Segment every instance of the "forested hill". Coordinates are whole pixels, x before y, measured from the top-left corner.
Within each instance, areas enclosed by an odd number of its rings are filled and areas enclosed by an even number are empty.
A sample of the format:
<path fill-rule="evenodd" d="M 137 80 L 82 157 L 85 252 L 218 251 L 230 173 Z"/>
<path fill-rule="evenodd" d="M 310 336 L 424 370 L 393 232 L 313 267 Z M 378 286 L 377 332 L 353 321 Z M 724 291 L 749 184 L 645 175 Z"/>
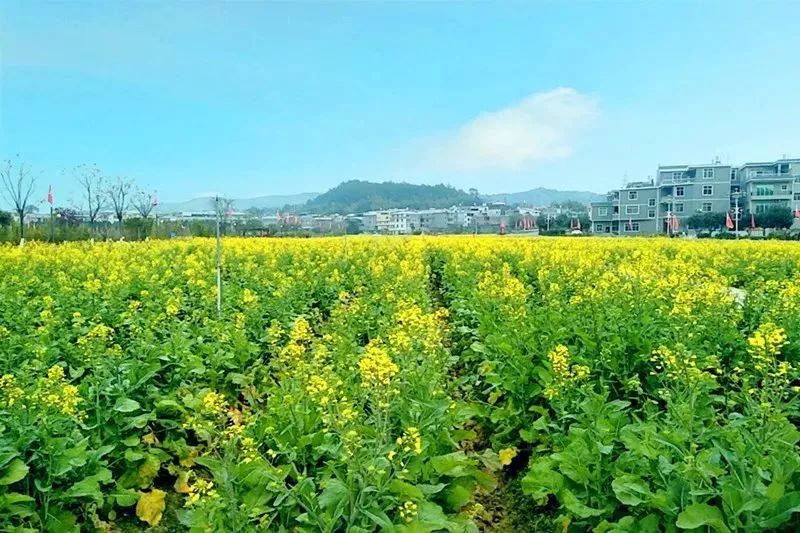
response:
<path fill-rule="evenodd" d="M 318 213 L 360 213 L 373 210 L 393 208 L 407 208 L 416 209 L 448 207 L 461 204 L 472 204 L 476 198 L 461 190 L 445 185 L 417 185 L 405 183 L 385 182 L 379 183 L 356 180 L 344 182 L 300 206 L 303 211 Z"/>

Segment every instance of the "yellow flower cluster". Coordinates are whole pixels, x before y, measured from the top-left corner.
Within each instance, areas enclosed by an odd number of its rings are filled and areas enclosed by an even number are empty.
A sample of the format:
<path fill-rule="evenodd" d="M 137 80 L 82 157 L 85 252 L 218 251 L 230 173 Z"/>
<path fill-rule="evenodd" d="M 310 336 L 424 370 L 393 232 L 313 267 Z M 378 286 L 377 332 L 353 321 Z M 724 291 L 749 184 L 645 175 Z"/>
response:
<path fill-rule="evenodd" d="M 8 408 L 12 407 L 16 403 L 23 397 L 25 393 L 23 389 L 17 385 L 16 376 L 9 374 L 0 376 L 0 406 Z"/>
<path fill-rule="evenodd" d="M 244 306 L 249 306 L 254 304 L 258 302 L 258 296 L 255 292 L 248 288 L 244 288 L 242 294 L 241 301 Z"/>
<path fill-rule="evenodd" d="M 548 352 L 547 357 L 550 362 L 552 370 L 552 381 L 545 389 L 543 393 L 547 399 L 551 400 L 559 396 L 566 387 L 579 381 L 585 380 L 589 376 L 590 370 L 588 366 L 575 364 L 570 367 L 570 356 L 569 349 L 563 345 L 558 345 Z"/>
<path fill-rule="evenodd" d="M 320 406 L 324 406 L 328 404 L 334 392 L 333 389 L 327 380 L 318 375 L 314 375 L 310 377 L 306 386 L 306 391 Z"/>
<path fill-rule="evenodd" d="M 503 263 L 500 272 L 486 271 L 479 276 L 477 287 L 477 292 L 489 301 L 496 301 L 500 303 L 501 312 L 509 318 L 522 319 L 527 315 L 526 303 L 528 294 L 528 290 L 524 283 L 514 276 L 508 263 Z"/>
<path fill-rule="evenodd" d="M 366 346 L 363 354 L 358 363 L 362 386 L 368 389 L 378 389 L 387 387 L 390 383 L 393 377 L 399 372 L 399 368 L 392 360 L 387 352 L 375 343 L 371 343 Z"/>
<path fill-rule="evenodd" d="M 786 333 L 784 329 L 777 326 L 774 323 L 768 322 L 763 324 L 747 339 L 748 347 L 748 352 L 752 359 L 756 370 L 763 371 L 776 360 L 776 357 L 780 355 L 782 349 L 788 342 Z"/>
<path fill-rule="evenodd" d="M 679 381 L 689 386 L 696 384 L 704 380 L 712 381 L 715 379 L 712 373 L 702 370 L 698 365 L 698 361 L 697 356 L 689 351 L 682 343 L 677 343 L 674 350 L 662 345 L 652 352 L 651 360 L 654 364 L 654 370 L 650 374 L 657 375 L 662 372 L 669 380 Z M 710 360 L 712 370 L 716 371 L 716 358 Z"/>
<path fill-rule="evenodd" d="M 185 504 L 188 508 L 202 503 L 207 500 L 218 498 L 219 496 L 212 481 L 209 481 L 202 478 L 197 478 L 194 483 L 188 486 L 188 495 Z"/>
<path fill-rule="evenodd" d="M 224 414 L 227 407 L 227 403 L 223 395 L 214 391 L 210 391 L 204 395 L 201 402 L 203 414 L 213 416 L 219 416 Z"/>
<path fill-rule="evenodd" d="M 422 454 L 422 442 L 421 435 L 418 428 L 412 426 L 407 428 L 402 435 L 396 439 L 396 444 L 401 448 L 403 452 L 412 452 L 417 455 Z"/>
<path fill-rule="evenodd" d="M 418 505 L 411 501 L 405 501 L 399 509 L 399 514 L 401 518 L 407 523 L 412 522 L 418 513 Z"/>
<path fill-rule="evenodd" d="M 93 342 L 105 344 L 114 332 L 113 328 L 110 327 L 103 324 L 98 324 L 91 327 L 87 333 L 77 339 L 77 344 L 80 346 L 85 346 Z"/>
<path fill-rule="evenodd" d="M 82 418 L 85 414 L 76 407 L 83 401 L 79 394 L 78 388 L 66 381 L 64 369 L 61 365 L 53 365 L 47 372 L 46 376 L 38 380 L 32 396 L 32 400 L 46 408 L 55 410 L 65 415 L 78 418 Z"/>

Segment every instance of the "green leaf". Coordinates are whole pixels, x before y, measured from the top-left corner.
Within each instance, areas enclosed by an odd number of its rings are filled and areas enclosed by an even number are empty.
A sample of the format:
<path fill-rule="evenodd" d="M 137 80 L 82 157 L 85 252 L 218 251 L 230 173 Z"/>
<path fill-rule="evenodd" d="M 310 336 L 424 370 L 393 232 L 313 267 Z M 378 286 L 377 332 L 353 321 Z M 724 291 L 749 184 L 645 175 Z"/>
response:
<path fill-rule="evenodd" d="M 616 478 L 612 481 L 612 488 L 618 500 L 626 505 L 632 506 L 636 506 L 645 501 L 650 494 L 649 488 L 646 484 L 639 476 L 633 475 L 623 475 Z"/>
<path fill-rule="evenodd" d="M 27 474 L 30 468 L 20 459 L 15 459 L 4 468 L 0 477 L 0 485 L 9 485 L 23 479 Z"/>
<path fill-rule="evenodd" d="M 419 484 L 415 486 L 420 489 L 419 490 L 426 495 L 436 494 L 442 491 L 447 485 L 443 483 L 439 483 L 434 485 L 430 484 Z"/>
<path fill-rule="evenodd" d="M 770 501 L 777 502 L 784 494 L 785 488 L 784 484 L 776 481 L 773 481 L 767 488 L 766 492 L 766 496 Z"/>
<path fill-rule="evenodd" d="M 560 499 L 565 508 L 571 512 L 576 516 L 580 518 L 587 518 L 600 516 L 604 514 L 603 510 L 589 507 L 581 502 L 572 492 L 567 489 L 563 489 L 560 494 Z"/>
<path fill-rule="evenodd" d="M 122 440 L 121 442 L 126 446 L 131 447 L 135 446 L 139 444 L 140 440 L 139 436 L 133 435 Z"/>
<path fill-rule="evenodd" d="M 445 514 L 440 506 L 430 502 L 423 502 L 419 504 L 418 513 L 418 520 L 427 526 L 433 529 L 444 529 L 451 530 L 456 524 L 447 519 Z"/>
<path fill-rule="evenodd" d="M 68 511 L 60 509 L 52 509 L 51 507 L 46 518 L 46 529 L 51 532 L 66 533 L 79 531 L 77 524 L 77 519 L 75 515 Z"/>
<path fill-rule="evenodd" d="M 0 451 L 0 468 L 4 467 L 7 464 L 13 459 L 19 455 L 17 451 L 13 449 L 5 449 L 4 451 Z"/>
<path fill-rule="evenodd" d="M 87 477 L 82 480 L 75 483 L 60 496 L 59 499 L 86 498 L 92 499 L 96 501 L 101 501 L 103 496 L 100 484 L 112 481 L 112 473 L 107 469 L 102 469 L 96 474 Z"/>
<path fill-rule="evenodd" d="M 469 475 L 472 461 L 468 459 L 463 451 L 459 451 L 448 454 L 434 457 L 430 461 L 437 473 L 453 477 L 457 477 Z"/>
<path fill-rule="evenodd" d="M 35 502 L 34 498 L 24 494 L 13 492 L 0 495 L 0 515 L 22 517 L 32 516 L 33 512 L 33 503 Z"/>
<path fill-rule="evenodd" d="M 116 402 L 113 408 L 116 412 L 129 413 L 140 409 L 140 405 L 137 401 L 127 398 L 119 398 Z"/>
<path fill-rule="evenodd" d="M 557 494 L 562 488 L 564 484 L 564 479 L 562 475 L 551 468 L 551 461 L 546 460 L 533 463 L 528 472 L 522 480 L 522 486 L 523 492 L 539 502 L 543 501 L 549 494 Z"/>
<path fill-rule="evenodd" d="M 324 482 L 324 488 L 318 499 L 319 504 L 322 508 L 327 510 L 332 509 L 344 504 L 349 495 L 349 489 L 343 482 L 335 478 L 333 478 Z"/>
<path fill-rule="evenodd" d="M 676 526 L 683 529 L 695 529 L 704 526 L 710 527 L 716 531 L 726 533 L 730 531 L 723 521 L 723 517 L 721 511 L 716 507 L 703 503 L 698 503 L 687 506 L 678 516 L 676 522 Z"/>
<path fill-rule="evenodd" d="M 395 527 L 391 520 L 382 509 L 371 508 L 369 509 L 363 509 L 360 511 L 382 529 L 380 530 L 389 533 L 395 532 Z"/>
<path fill-rule="evenodd" d="M 398 479 L 393 479 L 389 485 L 389 490 L 393 493 L 400 496 L 404 496 L 409 499 L 424 500 L 424 495 L 421 489 L 409 483 Z"/>
<path fill-rule="evenodd" d="M 765 519 L 760 522 L 760 526 L 769 529 L 775 528 L 789 520 L 794 513 L 800 512 L 800 492 L 791 492 L 782 496 L 776 504 L 771 517 Z"/>
<path fill-rule="evenodd" d="M 454 511 L 458 511 L 465 505 L 471 501 L 473 497 L 475 483 L 469 478 L 462 478 L 457 481 L 446 488 L 443 494 L 444 499 L 450 509 Z"/>
<path fill-rule="evenodd" d="M 140 451 L 131 449 L 127 449 L 124 454 L 125 459 L 131 462 L 135 462 L 140 460 L 144 458 L 144 454 Z"/>

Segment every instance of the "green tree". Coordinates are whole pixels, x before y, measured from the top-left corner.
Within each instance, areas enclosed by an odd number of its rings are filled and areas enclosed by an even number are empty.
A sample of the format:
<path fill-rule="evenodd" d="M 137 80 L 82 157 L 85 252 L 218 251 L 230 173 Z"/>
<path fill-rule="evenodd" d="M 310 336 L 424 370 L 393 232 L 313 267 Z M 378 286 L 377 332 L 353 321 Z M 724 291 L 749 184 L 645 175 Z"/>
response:
<path fill-rule="evenodd" d="M 754 214 L 757 226 L 764 228 L 769 228 L 782 229 L 789 228 L 793 222 L 793 212 L 787 207 L 782 207 L 776 206 L 770 208 L 763 212 Z"/>
<path fill-rule="evenodd" d="M 719 229 L 726 226 L 726 212 L 704 212 L 692 215 L 687 220 L 687 226 L 693 229 L 706 230 L 710 231 Z"/>

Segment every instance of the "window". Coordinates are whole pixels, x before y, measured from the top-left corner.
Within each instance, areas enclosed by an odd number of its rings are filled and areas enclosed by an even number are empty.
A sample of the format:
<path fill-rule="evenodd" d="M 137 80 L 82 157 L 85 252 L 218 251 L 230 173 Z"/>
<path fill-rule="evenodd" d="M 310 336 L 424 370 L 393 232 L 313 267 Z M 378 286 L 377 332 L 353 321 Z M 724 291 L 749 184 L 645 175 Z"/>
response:
<path fill-rule="evenodd" d="M 702 211 L 705 212 L 711 212 L 712 210 L 712 203 L 708 202 L 704 202 L 702 205 Z"/>
<path fill-rule="evenodd" d="M 619 206 L 613 206 L 613 214 L 619 214 Z"/>
<path fill-rule="evenodd" d="M 640 230 L 640 226 L 639 222 L 634 222 L 630 223 L 630 224 L 626 222 L 624 225 L 624 228 L 626 232 L 639 232 Z"/>
<path fill-rule="evenodd" d="M 733 168 L 732 167 L 730 175 L 731 181 L 735 181 L 737 178 L 737 169 Z"/>
<path fill-rule="evenodd" d="M 774 189 L 773 185 L 756 185 L 755 196 L 774 196 Z"/>
<path fill-rule="evenodd" d="M 603 230 L 603 224 L 597 223 L 595 227 L 595 230 L 598 232 L 602 232 Z"/>
<path fill-rule="evenodd" d="M 781 191 L 788 191 L 789 187 L 789 185 L 787 184 L 782 184 L 781 187 Z"/>
<path fill-rule="evenodd" d="M 684 204 L 682 203 L 676 203 L 674 206 L 674 210 L 676 213 L 680 213 L 684 212 Z"/>
<path fill-rule="evenodd" d="M 637 205 L 628 205 L 626 206 L 625 207 L 625 214 L 627 215 L 631 215 L 635 214 L 638 215 L 640 211 L 639 210 L 639 206 Z"/>
<path fill-rule="evenodd" d="M 607 216 L 608 214 L 608 208 L 606 207 L 599 207 L 598 210 L 598 216 Z"/>
<path fill-rule="evenodd" d="M 648 218 L 655 218 L 656 214 L 656 210 L 654 209 L 649 209 L 648 212 Z"/>
<path fill-rule="evenodd" d="M 706 179 L 710 179 L 714 178 L 714 169 L 712 168 L 704 168 L 703 171 L 703 178 Z"/>
<path fill-rule="evenodd" d="M 705 196 L 712 196 L 713 194 L 713 186 L 709 185 L 704 185 L 702 191 L 702 195 Z"/>
<path fill-rule="evenodd" d="M 800 193 L 794 193 L 794 200 L 796 201 L 800 201 Z"/>
<path fill-rule="evenodd" d="M 674 180 L 678 180 L 682 178 L 683 176 L 683 172 L 673 172 L 672 175 L 672 179 Z"/>
<path fill-rule="evenodd" d="M 634 200 L 638 199 L 638 192 L 636 191 L 629 191 L 628 194 L 628 199 L 630 200 Z"/>
<path fill-rule="evenodd" d="M 677 186 L 679 187 L 675 187 L 675 196 L 679 197 L 683 197 L 685 194 L 685 187 L 683 186 Z"/>
<path fill-rule="evenodd" d="M 648 206 L 651 207 L 655 207 L 656 203 L 656 199 L 655 198 L 652 198 L 648 199 Z"/>

